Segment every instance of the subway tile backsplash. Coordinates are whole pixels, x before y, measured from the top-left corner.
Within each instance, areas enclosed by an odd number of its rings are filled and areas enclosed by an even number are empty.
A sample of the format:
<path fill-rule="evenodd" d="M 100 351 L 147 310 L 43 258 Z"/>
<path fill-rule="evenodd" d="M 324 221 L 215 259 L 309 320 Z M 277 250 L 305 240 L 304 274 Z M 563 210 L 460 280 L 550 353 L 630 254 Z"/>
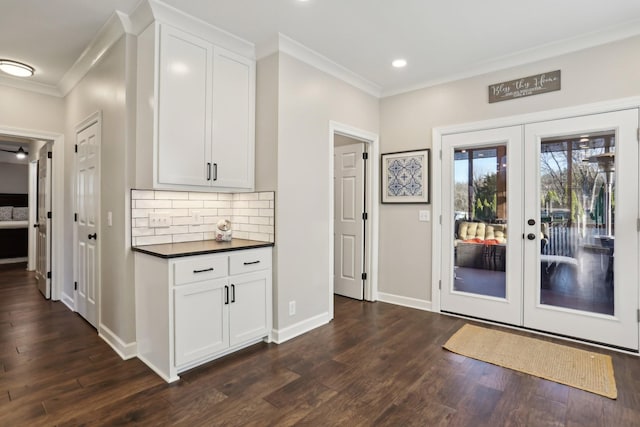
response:
<path fill-rule="evenodd" d="M 204 240 L 214 239 L 216 223 L 221 219 L 228 219 L 232 222 L 233 237 L 260 241 L 275 242 L 275 192 L 239 193 L 234 194 L 224 193 L 207 193 L 149 190 L 131 190 L 132 244 L 136 246 Z M 149 228 L 149 213 L 166 213 L 170 219 L 169 227 Z"/>

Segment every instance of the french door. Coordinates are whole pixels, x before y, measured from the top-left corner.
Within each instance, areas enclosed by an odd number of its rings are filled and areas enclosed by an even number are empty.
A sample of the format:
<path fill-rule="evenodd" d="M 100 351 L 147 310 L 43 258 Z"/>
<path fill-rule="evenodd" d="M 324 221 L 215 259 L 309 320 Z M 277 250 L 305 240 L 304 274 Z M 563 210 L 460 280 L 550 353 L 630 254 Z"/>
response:
<path fill-rule="evenodd" d="M 639 214 L 638 181 L 638 109 L 620 111 L 446 136 L 442 138 L 443 160 L 443 189 L 443 231 L 443 270 L 441 300 L 442 310 L 638 351 L 638 222 Z"/>

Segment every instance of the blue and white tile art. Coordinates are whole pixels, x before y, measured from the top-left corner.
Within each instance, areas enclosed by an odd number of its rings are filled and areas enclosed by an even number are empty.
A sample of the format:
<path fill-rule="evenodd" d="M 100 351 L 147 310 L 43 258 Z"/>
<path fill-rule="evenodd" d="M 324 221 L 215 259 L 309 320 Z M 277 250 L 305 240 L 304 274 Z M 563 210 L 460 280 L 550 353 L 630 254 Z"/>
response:
<path fill-rule="evenodd" d="M 409 196 L 423 196 L 423 166 L 424 156 L 411 156 L 409 157 L 387 159 L 386 169 L 388 174 L 387 191 L 387 195 L 396 197 Z"/>

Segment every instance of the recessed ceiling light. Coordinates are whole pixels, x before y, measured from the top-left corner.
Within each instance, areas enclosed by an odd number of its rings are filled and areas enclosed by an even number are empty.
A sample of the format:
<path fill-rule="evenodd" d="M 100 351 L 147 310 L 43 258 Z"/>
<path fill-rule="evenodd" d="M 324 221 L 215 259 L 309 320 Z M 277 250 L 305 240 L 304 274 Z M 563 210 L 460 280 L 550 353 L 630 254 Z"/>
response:
<path fill-rule="evenodd" d="M 406 66 L 407 65 L 407 61 L 404 59 L 397 59 L 392 62 L 392 66 L 396 68 L 401 68 Z"/>
<path fill-rule="evenodd" d="M 19 77 L 31 77 L 34 73 L 34 68 L 26 64 L 21 63 L 16 61 L 4 59 L 0 59 L 0 70 L 8 74 Z"/>

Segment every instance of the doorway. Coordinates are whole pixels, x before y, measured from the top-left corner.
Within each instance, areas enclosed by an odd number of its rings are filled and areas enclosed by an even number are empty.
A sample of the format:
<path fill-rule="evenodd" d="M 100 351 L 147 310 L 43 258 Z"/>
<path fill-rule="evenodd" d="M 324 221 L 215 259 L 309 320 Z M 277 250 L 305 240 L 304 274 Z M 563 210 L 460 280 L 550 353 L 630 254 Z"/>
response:
<path fill-rule="evenodd" d="M 638 277 L 638 246 L 637 219 L 640 215 L 638 201 L 638 108 L 485 130 L 456 133 L 442 136 L 442 246 L 440 307 L 442 311 L 489 320 L 638 352 L 638 282 L 630 279 Z"/>
<path fill-rule="evenodd" d="M 329 296 L 330 318 L 333 318 L 333 303 L 334 293 L 338 293 L 358 299 L 372 301 L 377 299 L 378 194 L 379 190 L 378 180 L 372 178 L 379 174 L 379 151 L 377 135 L 346 125 L 331 121 L 330 126 L 329 156 L 331 160 L 329 174 L 330 183 L 329 206 L 329 220 L 331 233 L 330 252 L 330 292 Z M 342 201 L 346 196 L 351 205 L 344 217 L 345 221 L 338 221 L 336 215 L 338 206 L 344 207 Z M 337 175 L 344 179 L 346 192 L 341 190 L 335 191 L 335 183 Z M 362 174 L 361 184 L 357 184 L 357 174 Z M 336 285 L 334 278 L 338 276 L 343 282 Z M 339 163 L 343 164 L 344 168 L 335 166 Z M 366 160 L 362 157 L 366 151 Z M 344 160 L 338 163 L 338 157 Z M 338 196 L 341 201 L 337 202 Z"/>

